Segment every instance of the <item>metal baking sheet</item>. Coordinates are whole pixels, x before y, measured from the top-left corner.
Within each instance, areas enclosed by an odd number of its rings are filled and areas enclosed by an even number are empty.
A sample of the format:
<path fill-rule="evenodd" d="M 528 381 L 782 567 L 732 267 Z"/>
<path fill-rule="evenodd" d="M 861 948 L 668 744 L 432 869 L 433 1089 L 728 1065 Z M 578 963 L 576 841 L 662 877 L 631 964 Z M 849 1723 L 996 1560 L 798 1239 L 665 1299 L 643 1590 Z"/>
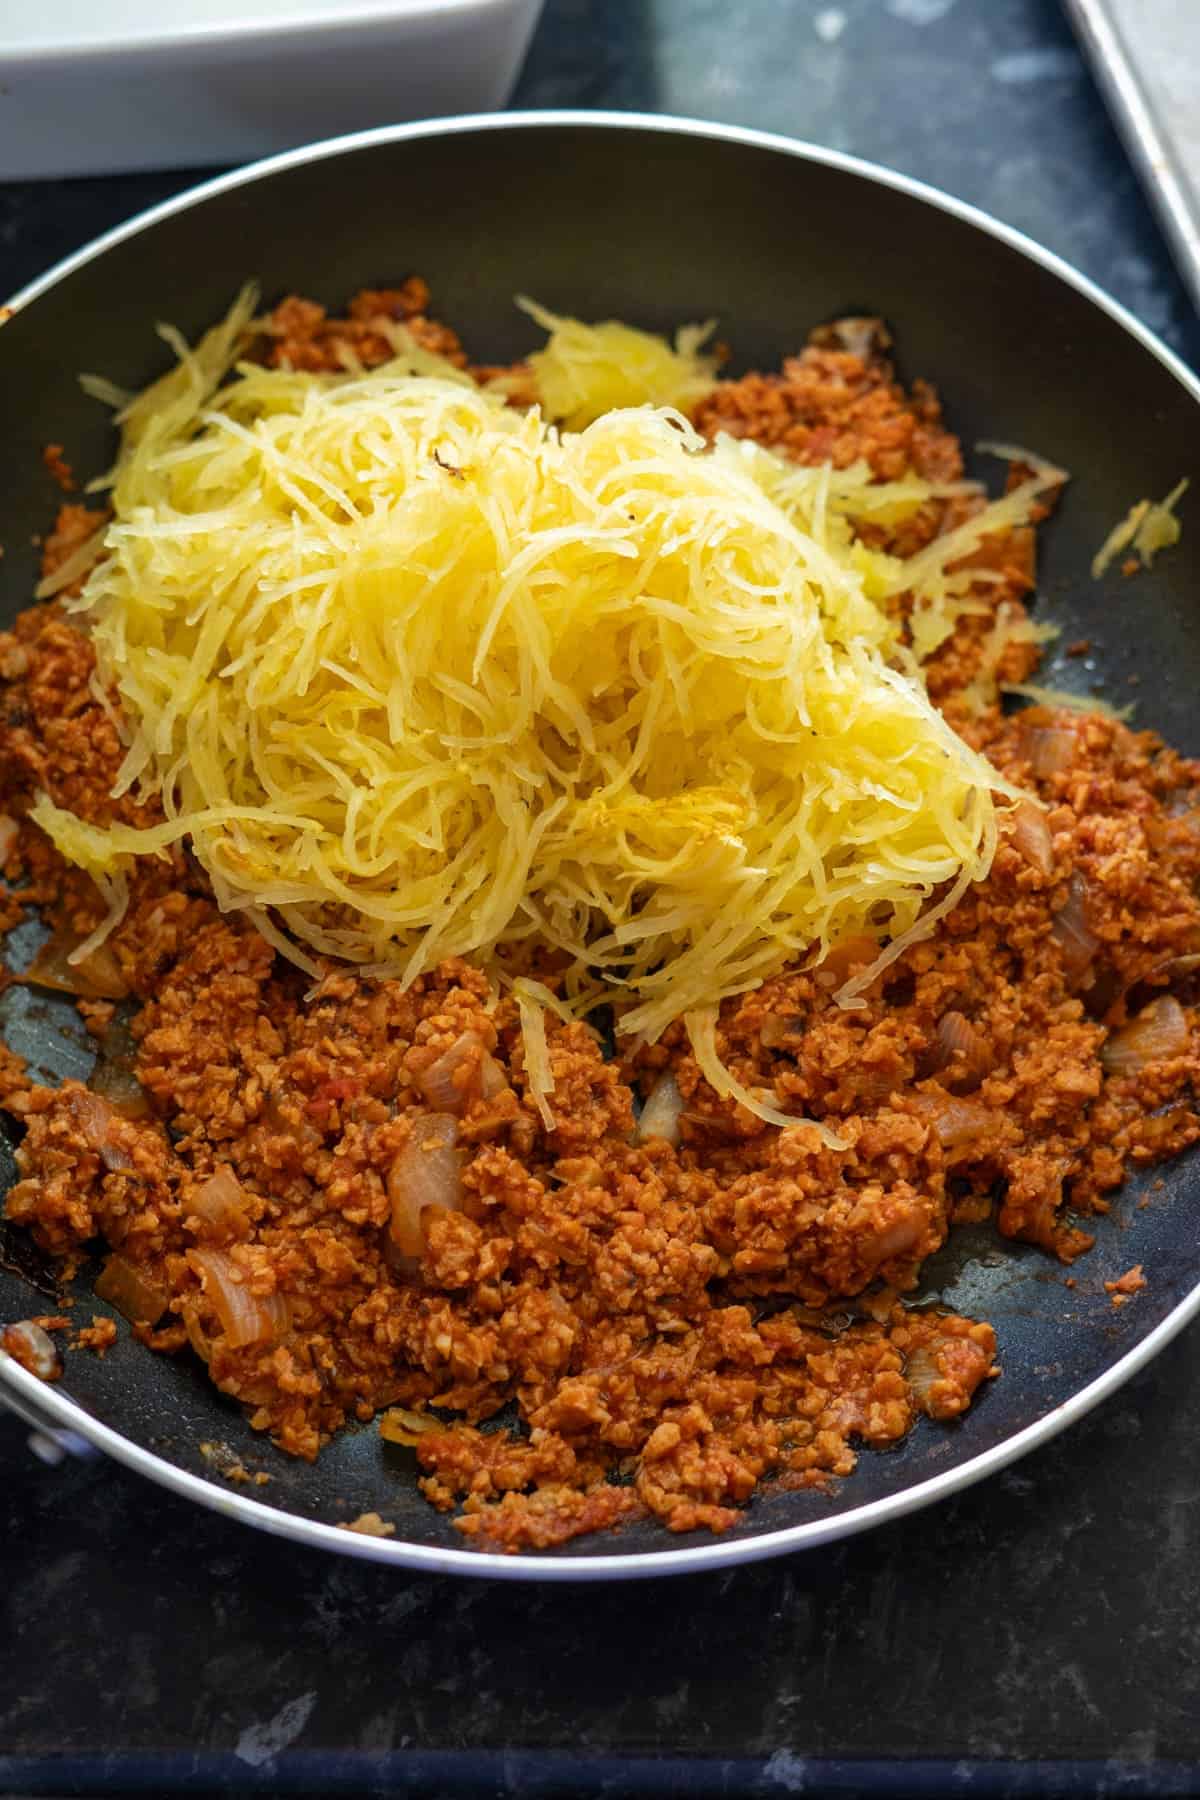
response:
<path fill-rule="evenodd" d="M 1192 297 L 1200 310 L 1200 7 L 1192 0 L 1066 0 L 1067 7 L 1130 153 L 1155 204 Z"/>

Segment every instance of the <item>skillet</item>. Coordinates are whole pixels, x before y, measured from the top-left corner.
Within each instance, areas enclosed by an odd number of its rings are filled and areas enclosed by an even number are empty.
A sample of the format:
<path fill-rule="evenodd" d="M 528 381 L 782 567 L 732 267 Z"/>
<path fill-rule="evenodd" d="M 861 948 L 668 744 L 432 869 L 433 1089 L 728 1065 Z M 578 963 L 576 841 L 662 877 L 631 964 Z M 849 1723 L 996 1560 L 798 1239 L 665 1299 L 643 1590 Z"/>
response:
<path fill-rule="evenodd" d="M 1043 534 L 1040 613 L 1094 650 L 1041 679 L 1137 702 L 1139 718 L 1187 753 L 1200 754 L 1200 615 L 1195 587 L 1195 527 L 1135 583 L 1089 579 L 1091 554 L 1136 498 L 1163 495 L 1191 468 L 1200 432 L 1200 383 L 1158 340 L 1086 279 L 1022 236 L 919 184 L 843 155 L 752 132 L 632 114 L 541 113 L 384 129 L 290 153 L 199 187 L 113 232 L 18 295 L 0 337 L 0 372 L 9 460 L 0 500 L 0 624 L 29 603 L 35 576 L 31 534 L 46 526 L 55 504 L 39 455 L 55 439 L 82 473 L 103 469 L 113 450 L 103 413 L 77 387 L 84 368 L 136 389 L 166 364 L 149 327 L 166 318 L 192 337 L 219 316 L 246 277 L 257 277 L 268 302 L 296 290 L 334 305 L 357 289 L 424 274 L 435 304 L 478 355 L 502 362 L 532 347 L 531 328 L 510 304 L 517 291 L 588 318 L 617 317 L 656 329 L 715 315 L 733 348 L 732 370 L 777 366 L 815 323 L 846 312 L 883 313 L 896 337 L 902 375 L 932 379 L 965 446 L 986 439 L 1023 443 L 1073 471 L 1065 502 Z M 1003 1374 L 953 1428 L 922 1421 L 896 1450 L 862 1454 L 857 1473 L 830 1495 L 763 1491 L 728 1534 L 674 1537 L 647 1523 L 518 1559 L 472 1550 L 418 1494 L 411 1452 L 382 1445 L 373 1427 L 345 1431 L 310 1467 L 276 1453 L 208 1383 L 194 1359 L 153 1357 L 122 1338 L 107 1358 L 69 1355 L 62 1384 L 46 1388 L 0 1352 L 0 1399 L 41 1428 L 43 1447 L 98 1448 L 205 1506 L 311 1545 L 422 1569 L 516 1578 L 620 1578 L 728 1565 L 830 1541 L 946 1496 L 1030 1451 L 1111 1393 L 1200 1311 L 1200 1162 L 1189 1156 L 1130 1180 L 1067 1289 L 1061 1266 L 982 1227 L 960 1230 L 926 1268 L 918 1300 L 937 1300 L 995 1324 Z M 92 1054 L 70 1002 L 15 986 L 0 1001 L 0 1032 L 47 1079 L 87 1075 Z M 0 1245 L 0 1320 L 48 1310 L 46 1272 L 11 1230 Z M 1134 1305 L 1114 1311 L 1102 1284 L 1140 1260 L 1150 1283 Z M 395 1523 L 394 1538 L 366 1538 L 335 1527 L 369 1509 Z M 83 1272 L 76 1317 L 106 1312 Z M 36 925 L 9 938 L 14 967 L 31 951 Z M 13 1181 L 12 1140 L 0 1140 L 0 1191 Z M 235 1464 L 270 1477 L 262 1486 L 230 1482 Z"/>

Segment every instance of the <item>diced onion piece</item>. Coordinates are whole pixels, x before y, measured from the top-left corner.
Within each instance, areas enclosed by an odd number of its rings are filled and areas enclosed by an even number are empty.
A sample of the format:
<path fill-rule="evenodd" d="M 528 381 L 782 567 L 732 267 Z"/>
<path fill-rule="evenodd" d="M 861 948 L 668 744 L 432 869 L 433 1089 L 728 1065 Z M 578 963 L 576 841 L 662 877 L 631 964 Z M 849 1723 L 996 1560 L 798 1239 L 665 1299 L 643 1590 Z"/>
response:
<path fill-rule="evenodd" d="M 684 1104 L 675 1077 L 669 1069 L 661 1073 L 642 1109 L 637 1126 L 637 1140 L 644 1143 L 652 1138 L 661 1138 L 673 1145 L 678 1144 L 680 1136 L 679 1126 Z"/>
<path fill-rule="evenodd" d="M 1126 1076 L 1139 1073 L 1152 1063 L 1180 1056 L 1188 1050 L 1190 1036 L 1186 1015 L 1174 996 L 1162 995 L 1144 1008 L 1135 1019 L 1111 1036 L 1101 1049 L 1101 1060 L 1108 1074 L 1115 1076 Z"/>
<path fill-rule="evenodd" d="M 988 1134 L 995 1125 L 997 1116 L 992 1109 L 981 1103 L 946 1095 L 926 1093 L 914 1096 L 914 1104 L 932 1126 L 944 1149 L 958 1149 L 976 1142 Z"/>
<path fill-rule="evenodd" d="M 1087 919 L 1087 885 L 1084 877 L 1077 872 L 1072 876 L 1067 900 L 1055 915 L 1052 924 L 1052 934 L 1060 945 L 1065 973 L 1073 986 L 1080 986 L 1091 968 L 1101 941 L 1089 926 Z"/>
<path fill-rule="evenodd" d="M 204 1229 L 204 1235 L 218 1239 L 228 1239 L 243 1234 L 247 1223 L 246 1196 L 236 1177 L 227 1165 L 223 1165 L 194 1191 L 187 1205 L 187 1213 L 200 1221 Z"/>
<path fill-rule="evenodd" d="M 846 1149 L 846 1142 L 824 1122 L 785 1112 L 753 1093 L 734 1077 L 720 1060 L 715 1037 L 716 1015 L 713 1009 L 687 1013 L 684 1020 L 695 1059 L 706 1080 L 720 1097 L 734 1100 L 752 1114 L 766 1122 L 786 1128 L 802 1125 L 814 1128 L 825 1147 L 835 1150 Z"/>
<path fill-rule="evenodd" d="M 137 1049 L 126 1022 L 116 1018 L 104 1034 L 95 1067 L 89 1079 L 89 1087 L 127 1120 L 150 1117 L 151 1109 L 149 1099 L 133 1072 Z"/>
<path fill-rule="evenodd" d="M 922 1235 L 922 1220 L 917 1212 L 904 1212 L 879 1228 L 863 1240 L 864 1251 L 877 1265 L 885 1262 L 914 1248 Z"/>
<path fill-rule="evenodd" d="M 434 1206 L 449 1210 L 459 1209 L 462 1197 L 461 1154 L 457 1147 L 458 1123 L 454 1117 L 437 1113 L 420 1115 L 413 1119 L 409 1137 L 390 1169 L 387 1186 L 391 1209 L 390 1237 L 394 1246 L 406 1257 L 420 1257 L 424 1246 L 422 1216 L 426 1207 Z"/>
<path fill-rule="evenodd" d="M 477 1086 L 478 1067 L 484 1044 L 477 1033 L 465 1030 L 416 1080 L 416 1086 L 429 1104 L 443 1112 L 459 1115 L 465 1111 Z"/>
<path fill-rule="evenodd" d="M 117 1130 L 120 1116 L 106 1099 L 86 1089 L 72 1089 L 66 1099 L 67 1106 L 82 1135 L 110 1172 L 126 1172 L 134 1167 L 133 1159 L 119 1140 Z"/>
<path fill-rule="evenodd" d="M 1078 731 L 1074 726 L 1053 720 L 1053 716 L 1039 709 L 1032 709 L 1018 722 L 1018 735 L 1022 752 L 1035 779 L 1043 780 L 1065 771 L 1073 762 L 1078 746 Z"/>
<path fill-rule="evenodd" d="M 146 1276 L 120 1252 L 114 1252 L 108 1256 L 94 1286 L 95 1296 L 111 1305 L 131 1323 L 155 1326 L 167 1309 L 169 1293 Z"/>
<path fill-rule="evenodd" d="M 481 1096 L 486 1099 L 494 1098 L 508 1085 L 503 1071 L 488 1051 L 483 1040 L 478 1033 L 469 1030 L 462 1033 L 446 1051 L 416 1079 L 416 1086 L 430 1105 L 440 1112 L 461 1116 L 472 1102 Z"/>
<path fill-rule="evenodd" d="M 81 960 L 72 960 L 78 947 L 79 939 L 57 932 L 41 947 L 30 966 L 20 978 L 23 982 L 87 999 L 121 999 L 127 996 L 129 989 L 112 950 L 106 944 L 94 949 Z"/>
<path fill-rule="evenodd" d="M 62 1363 L 54 1342 L 42 1327 L 29 1320 L 22 1320 L 0 1329 L 0 1347 L 30 1373 L 47 1382 L 57 1379 L 62 1374 Z"/>
<path fill-rule="evenodd" d="M 251 1290 L 242 1271 L 232 1257 L 223 1251 L 211 1248 L 197 1248 L 187 1252 L 187 1261 L 201 1280 L 205 1296 L 215 1313 L 229 1348 L 237 1349 L 258 1343 L 277 1340 L 285 1335 L 290 1325 L 290 1313 L 285 1299 L 276 1293 L 262 1297 Z"/>
<path fill-rule="evenodd" d="M 922 1346 L 915 1349 L 907 1356 L 904 1368 L 904 1377 L 912 1391 L 914 1400 L 919 1409 L 924 1410 L 924 1404 L 934 1384 L 942 1378 L 935 1357 L 927 1347 Z"/>
<path fill-rule="evenodd" d="M 1043 875 L 1051 875 L 1053 867 L 1053 850 L 1051 834 L 1043 809 L 1032 799 L 1022 799 L 1015 804 L 1007 816 L 1008 832 L 1013 845 L 1026 861 Z"/>
<path fill-rule="evenodd" d="M 555 1082 L 548 1047 L 544 1008 L 527 984 L 519 980 L 513 985 L 521 1023 L 526 1068 L 530 1091 L 546 1130 L 553 1131 L 557 1125 L 548 1098 L 554 1092 Z"/>
<path fill-rule="evenodd" d="M 971 1392 L 982 1371 L 977 1364 L 974 1376 L 968 1376 L 965 1386 L 961 1376 L 956 1380 L 953 1356 L 944 1360 L 941 1347 L 921 1345 L 911 1351 L 906 1358 L 904 1376 L 910 1388 L 914 1405 L 928 1417 L 938 1420 L 950 1419 L 961 1413 L 969 1403 Z"/>
<path fill-rule="evenodd" d="M 976 1088 L 993 1067 L 994 1060 L 991 1049 L 980 1032 L 961 1012 L 951 1011 L 944 1015 L 938 1022 L 935 1072 L 941 1070 L 949 1072 L 956 1085 L 963 1088 Z"/>
<path fill-rule="evenodd" d="M 184 1308 L 183 1318 L 189 1342 L 199 1358 L 206 1364 L 210 1361 L 212 1353 L 212 1342 L 200 1325 L 194 1306 Z"/>
<path fill-rule="evenodd" d="M 147 1118 L 151 1112 L 149 1100 L 133 1073 L 119 1062 L 100 1057 L 90 1079 L 90 1087 L 126 1119 Z"/>
<path fill-rule="evenodd" d="M 385 1441 L 408 1447 L 415 1447 L 420 1437 L 430 1432 L 447 1429 L 441 1421 L 429 1415 L 398 1406 L 391 1406 L 382 1415 L 379 1422 L 379 1434 Z"/>

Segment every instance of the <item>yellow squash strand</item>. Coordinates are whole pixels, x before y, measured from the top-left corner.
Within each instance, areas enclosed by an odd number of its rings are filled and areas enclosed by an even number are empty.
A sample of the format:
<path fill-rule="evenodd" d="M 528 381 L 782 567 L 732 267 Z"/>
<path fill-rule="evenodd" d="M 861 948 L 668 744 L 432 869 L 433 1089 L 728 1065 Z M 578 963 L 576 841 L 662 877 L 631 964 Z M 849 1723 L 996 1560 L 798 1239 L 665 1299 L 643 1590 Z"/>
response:
<path fill-rule="evenodd" d="M 113 520 L 79 606 L 91 616 L 102 677 L 117 689 L 130 740 L 119 787 L 160 797 L 167 823 L 143 833 L 96 832 L 43 800 L 36 815 L 61 849 L 105 882 L 113 902 L 131 858 L 187 837 L 224 907 L 243 909 L 304 968 L 337 958 L 408 981 L 446 956 L 549 946 L 568 964 L 566 994 L 578 1011 L 604 990 L 618 1003 L 620 1030 L 654 1039 L 671 1020 L 752 987 L 789 961 L 865 928 L 895 942 L 914 930 L 931 896 L 986 874 L 994 842 L 995 771 L 951 731 L 913 676 L 899 672 L 896 597 L 906 589 L 934 606 L 963 598 L 948 564 L 977 544 L 986 517 L 905 565 L 863 548 L 854 521 L 902 514 L 967 484 L 871 483 L 868 469 L 800 469 L 747 442 L 706 445 L 679 412 L 649 405 L 607 412 L 580 431 L 559 431 L 404 346 L 385 368 L 330 377 L 245 365 L 216 387 L 213 338 L 157 411 L 136 400 L 112 483 Z M 995 506 L 996 529 L 1021 522 L 1047 481 L 1037 476 Z"/>

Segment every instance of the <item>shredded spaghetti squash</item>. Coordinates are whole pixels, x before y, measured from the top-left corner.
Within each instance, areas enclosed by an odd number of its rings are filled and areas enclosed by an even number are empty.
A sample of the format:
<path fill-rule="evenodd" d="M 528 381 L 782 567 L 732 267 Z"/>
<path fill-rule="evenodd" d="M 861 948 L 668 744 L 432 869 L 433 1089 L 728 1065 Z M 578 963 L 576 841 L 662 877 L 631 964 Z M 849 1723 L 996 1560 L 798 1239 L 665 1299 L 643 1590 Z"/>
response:
<path fill-rule="evenodd" d="M 1181 538 L 1182 526 L 1175 509 L 1190 485 L 1188 478 L 1183 478 L 1160 503 L 1144 499 L 1136 503 L 1108 534 L 1092 561 L 1091 570 L 1093 579 L 1101 579 L 1116 556 L 1131 548 L 1143 567 L 1150 568 L 1158 551 L 1172 547 Z"/>
<path fill-rule="evenodd" d="M 717 369 L 716 357 L 701 352 L 716 322 L 680 327 L 673 346 L 660 336 L 612 320 L 593 325 L 552 313 L 523 297 L 518 303 L 548 335 L 545 347 L 531 355 L 529 364 L 541 408 L 548 419 L 577 431 L 610 410 L 642 404 L 670 406 L 686 412 L 712 389 Z"/>
<path fill-rule="evenodd" d="M 930 897 L 985 875 L 995 846 L 994 794 L 1006 785 L 930 705 L 899 624 L 905 594 L 935 642 L 942 613 L 969 605 L 970 579 L 952 568 L 988 531 L 1019 523 L 1059 471 L 1043 471 L 905 564 L 862 545 L 855 523 L 905 512 L 970 484 L 872 483 L 868 469 L 802 469 L 751 443 L 703 441 L 680 410 L 647 404 L 604 411 L 577 430 L 556 427 L 397 339 L 395 360 L 370 372 L 320 375 L 231 363 L 253 302 L 244 296 L 234 314 L 152 390 L 127 404 L 102 557 L 75 606 L 91 616 L 101 688 L 117 692 L 128 749 L 117 789 L 159 798 L 165 822 L 142 830 L 87 826 L 42 797 L 34 815 L 66 856 L 93 872 L 118 917 L 129 860 L 187 839 L 225 909 L 245 909 L 280 951 L 311 972 L 335 958 L 408 981 L 453 953 L 517 963 L 532 947 L 558 953 L 573 1010 L 615 1000 L 620 1031 L 651 1039 L 689 1013 L 706 1068 L 714 1066 L 712 1007 L 796 959 L 865 929 L 888 943 L 882 962 L 928 928 Z M 518 992 L 543 1107 L 552 1088 L 537 988 Z"/>

